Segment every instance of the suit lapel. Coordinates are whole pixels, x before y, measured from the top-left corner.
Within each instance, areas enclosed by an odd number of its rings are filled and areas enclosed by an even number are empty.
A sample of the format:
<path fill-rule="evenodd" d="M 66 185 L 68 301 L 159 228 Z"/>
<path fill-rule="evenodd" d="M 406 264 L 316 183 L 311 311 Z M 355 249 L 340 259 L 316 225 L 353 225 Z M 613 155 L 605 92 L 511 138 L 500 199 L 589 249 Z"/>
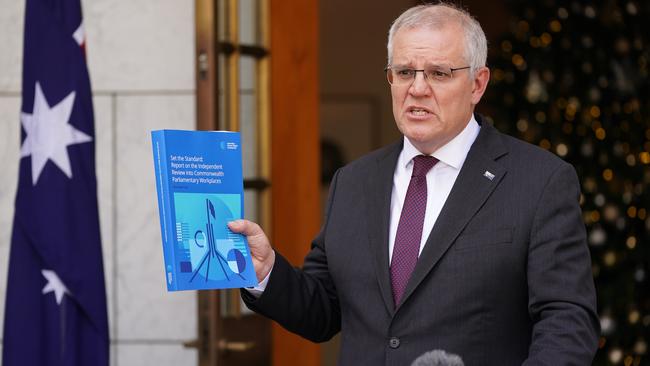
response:
<path fill-rule="evenodd" d="M 404 303 L 449 248 L 470 220 L 484 203 L 505 175 L 507 170 L 495 162 L 496 158 L 503 155 L 507 152 L 501 143 L 498 134 L 494 128 L 484 123 L 478 136 L 471 148 L 453 187 L 428 238 L 405 290 L 402 301 Z"/>
<path fill-rule="evenodd" d="M 395 306 L 393 302 L 389 271 L 388 248 L 388 241 L 390 209 L 394 170 L 402 148 L 403 140 L 388 147 L 386 152 L 378 157 L 376 164 L 371 167 L 372 171 L 368 175 L 365 184 L 368 205 L 367 206 L 369 222 L 368 229 L 370 252 L 374 259 L 374 264 L 382 297 L 389 313 L 393 314 Z"/>

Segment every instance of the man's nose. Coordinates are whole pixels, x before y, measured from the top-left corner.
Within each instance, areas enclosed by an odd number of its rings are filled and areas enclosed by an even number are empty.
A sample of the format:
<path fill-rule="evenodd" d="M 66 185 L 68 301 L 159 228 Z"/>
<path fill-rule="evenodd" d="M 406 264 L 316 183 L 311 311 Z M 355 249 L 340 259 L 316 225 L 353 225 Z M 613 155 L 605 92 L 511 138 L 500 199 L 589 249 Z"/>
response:
<path fill-rule="evenodd" d="M 432 93 L 432 88 L 428 81 L 424 72 L 416 72 L 413 81 L 409 90 L 411 94 L 416 95 L 428 95 Z"/>

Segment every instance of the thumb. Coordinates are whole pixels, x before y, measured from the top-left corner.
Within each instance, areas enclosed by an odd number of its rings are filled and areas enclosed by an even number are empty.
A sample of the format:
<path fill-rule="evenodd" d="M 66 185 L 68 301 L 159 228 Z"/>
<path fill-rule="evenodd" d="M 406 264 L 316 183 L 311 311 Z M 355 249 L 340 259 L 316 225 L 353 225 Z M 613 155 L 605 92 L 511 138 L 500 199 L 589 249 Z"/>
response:
<path fill-rule="evenodd" d="M 255 223 L 251 221 L 243 219 L 240 219 L 229 222 L 228 225 L 229 229 L 236 233 L 242 234 L 246 236 L 255 236 L 263 233 L 261 227 Z"/>
<path fill-rule="evenodd" d="M 275 254 L 265 233 L 259 225 L 251 221 L 243 219 L 228 222 L 228 226 L 231 231 L 235 233 L 241 234 L 247 237 L 248 242 L 251 252 L 251 256 L 258 281 L 262 281 L 268 274 L 271 270 L 275 261 Z"/>

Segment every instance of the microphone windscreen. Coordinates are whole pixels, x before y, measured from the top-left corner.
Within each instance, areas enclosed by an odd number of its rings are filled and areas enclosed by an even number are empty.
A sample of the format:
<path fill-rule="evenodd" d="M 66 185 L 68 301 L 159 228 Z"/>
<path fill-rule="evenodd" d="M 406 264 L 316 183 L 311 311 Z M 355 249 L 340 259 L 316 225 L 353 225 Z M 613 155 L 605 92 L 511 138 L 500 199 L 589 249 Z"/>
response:
<path fill-rule="evenodd" d="M 415 359 L 411 366 L 465 366 L 460 356 L 453 354 L 449 354 L 444 351 L 440 350 L 434 350 L 425 353 Z"/>

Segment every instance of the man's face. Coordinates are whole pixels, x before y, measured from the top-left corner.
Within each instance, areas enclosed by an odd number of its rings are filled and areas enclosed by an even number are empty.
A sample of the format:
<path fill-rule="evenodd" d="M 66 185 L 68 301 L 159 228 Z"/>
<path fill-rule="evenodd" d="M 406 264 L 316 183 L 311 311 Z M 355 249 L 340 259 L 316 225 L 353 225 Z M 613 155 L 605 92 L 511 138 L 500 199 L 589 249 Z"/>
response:
<path fill-rule="evenodd" d="M 483 67 L 475 73 L 474 78 L 470 78 L 470 69 L 453 71 L 452 78 L 444 82 L 428 81 L 421 72 L 416 73 L 414 82 L 409 85 L 391 85 L 393 113 L 398 129 L 423 153 L 430 154 L 451 140 L 464 129 L 470 119 L 474 108 L 483 94 L 489 78 L 489 69 Z M 424 27 L 410 29 L 402 28 L 394 35 L 391 68 L 409 68 L 419 70 L 425 70 L 441 65 L 453 68 L 469 66 L 463 57 L 464 43 L 464 34 L 459 25 L 449 24 L 440 29 L 431 29 Z"/>

